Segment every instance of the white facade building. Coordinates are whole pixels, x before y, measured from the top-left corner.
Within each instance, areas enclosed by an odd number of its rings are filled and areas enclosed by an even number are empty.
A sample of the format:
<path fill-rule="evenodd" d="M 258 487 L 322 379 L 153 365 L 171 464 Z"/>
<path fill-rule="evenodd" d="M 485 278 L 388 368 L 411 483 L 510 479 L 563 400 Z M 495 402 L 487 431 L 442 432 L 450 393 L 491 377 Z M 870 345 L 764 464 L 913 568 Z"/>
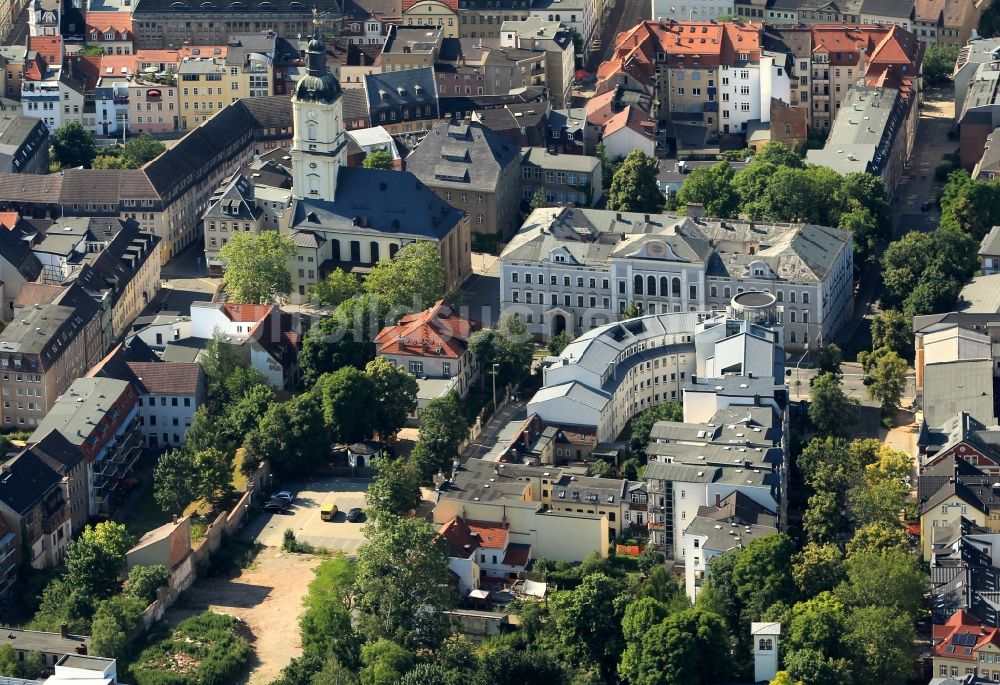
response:
<path fill-rule="evenodd" d="M 634 302 L 642 314 L 724 310 L 738 294 L 754 290 L 773 294 L 783 309 L 784 348 L 790 350 L 815 349 L 843 326 L 853 313 L 853 247 L 850 232 L 808 224 L 766 224 L 690 216 L 625 213 L 579 208 L 543 208 L 534 211 L 500 256 L 501 308 L 523 320 L 532 334 L 545 338 L 565 331 L 573 336 L 616 319 Z"/>
<path fill-rule="evenodd" d="M 651 0 L 651 16 L 653 20 L 698 21 L 711 21 L 723 16 L 736 16 L 734 0 Z"/>

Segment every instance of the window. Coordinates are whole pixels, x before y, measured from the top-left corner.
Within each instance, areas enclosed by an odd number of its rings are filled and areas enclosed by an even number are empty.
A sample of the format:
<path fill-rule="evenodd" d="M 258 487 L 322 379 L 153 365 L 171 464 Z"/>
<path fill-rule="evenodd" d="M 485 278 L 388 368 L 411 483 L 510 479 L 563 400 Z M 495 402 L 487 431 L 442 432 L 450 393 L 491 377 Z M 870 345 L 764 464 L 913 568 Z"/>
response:
<path fill-rule="evenodd" d="M 408 366 L 410 372 L 416 375 L 423 373 L 423 362 L 419 361 L 409 361 Z"/>

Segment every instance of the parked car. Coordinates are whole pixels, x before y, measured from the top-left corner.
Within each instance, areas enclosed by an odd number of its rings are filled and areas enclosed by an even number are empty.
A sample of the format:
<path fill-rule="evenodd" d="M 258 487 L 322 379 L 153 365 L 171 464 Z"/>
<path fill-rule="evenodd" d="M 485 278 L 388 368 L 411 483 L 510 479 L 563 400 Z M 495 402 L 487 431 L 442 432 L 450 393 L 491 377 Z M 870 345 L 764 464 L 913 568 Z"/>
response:
<path fill-rule="evenodd" d="M 290 491 L 284 490 L 273 494 L 272 497 L 286 500 L 290 505 L 294 499 L 294 495 Z"/>
<path fill-rule="evenodd" d="M 338 511 L 337 504 L 332 503 L 322 505 L 320 511 L 322 521 L 333 521 Z"/>
<path fill-rule="evenodd" d="M 288 510 L 290 506 L 290 501 L 283 497 L 271 496 L 263 507 L 265 511 L 279 512 L 283 512 Z"/>
<path fill-rule="evenodd" d="M 359 522 L 363 519 L 364 515 L 362 508 L 354 507 L 356 508 L 351 508 L 347 514 L 347 521 L 352 522 Z"/>

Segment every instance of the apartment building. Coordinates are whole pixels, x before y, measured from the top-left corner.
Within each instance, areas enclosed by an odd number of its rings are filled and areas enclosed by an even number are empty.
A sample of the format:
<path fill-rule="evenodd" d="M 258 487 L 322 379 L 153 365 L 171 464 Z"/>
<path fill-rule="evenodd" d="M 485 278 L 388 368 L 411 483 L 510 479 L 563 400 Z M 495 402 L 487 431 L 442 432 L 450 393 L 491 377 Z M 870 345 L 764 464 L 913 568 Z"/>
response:
<path fill-rule="evenodd" d="M 830 168 L 841 174 L 856 173 L 869 173 L 882 179 L 888 199 L 892 201 L 897 185 L 901 179 L 915 139 L 918 114 L 917 108 L 895 88 L 851 86 L 847 93 L 823 148 L 810 150 L 806 154 L 806 163 Z"/>
<path fill-rule="evenodd" d="M 6 230 L 0 231 L 0 279 L 3 283 L 0 293 L 2 301 L 2 312 L 0 312 L 0 320 L 8 321 L 13 317 L 14 303 L 24 283 L 34 283 L 42 273 L 42 264 L 29 245 L 15 233 L 12 226 Z"/>
<path fill-rule="evenodd" d="M 538 21 L 559 22 L 581 36 L 583 49 L 578 59 L 585 60 L 589 53 L 600 49 L 600 33 L 606 4 L 600 0 L 536 0 L 531 3 L 528 18 Z M 496 23 L 501 24 L 499 17 L 495 17 Z M 489 15 L 487 15 L 487 27 L 489 20 Z"/>
<path fill-rule="evenodd" d="M 516 21 L 505 21 L 500 27 L 500 47 L 511 48 L 546 53 L 544 86 L 549 90 L 551 106 L 555 108 L 569 107 L 571 103 L 570 93 L 574 77 L 575 63 L 575 50 L 571 32 L 561 22 L 530 19 Z"/>
<path fill-rule="evenodd" d="M 520 166 L 520 150 L 518 145 L 496 134 L 481 124 L 474 122 L 440 122 L 433 127 L 406 159 L 407 169 L 446 203 L 471 216 L 471 231 L 504 239 L 513 234 L 518 225 L 520 202 L 519 184 Z"/>
<path fill-rule="evenodd" d="M 521 200 L 530 203 L 539 190 L 544 194 L 546 202 L 553 204 L 569 204 L 582 207 L 595 206 L 603 197 L 602 170 L 600 161 L 597 157 L 567 154 L 554 154 L 541 147 L 530 147 L 522 150 L 521 168 Z"/>
<path fill-rule="evenodd" d="M 82 452 L 87 465 L 86 484 L 88 516 L 108 515 L 121 500 L 119 488 L 123 480 L 129 477 L 139 456 L 142 445 L 137 392 L 128 382 L 112 378 L 82 377 L 76 379 L 52 407 L 38 426 L 28 442 L 38 441 L 52 431 L 58 432 L 70 443 Z"/>
<path fill-rule="evenodd" d="M 0 46 L 0 66 L 2 70 L 0 74 L 0 87 L 2 87 L 4 96 L 8 98 L 16 98 L 20 95 L 27 55 L 27 49 L 25 45 L 12 45 L 8 46 Z"/>
<path fill-rule="evenodd" d="M 106 55 L 131 55 L 134 51 L 132 24 L 132 18 L 127 12 L 86 12 L 86 39 L 89 44 L 99 46 Z"/>
<path fill-rule="evenodd" d="M 697 216 L 651 215 L 565 207 L 534 210 L 500 256 L 501 306 L 504 312 L 517 313 L 534 335 L 545 337 L 564 331 L 574 335 L 618 318 L 632 302 L 646 313 L 725 310 L 737 295 L 751 290 L 772 293 L 784 309 L 783 328 L 785 349 L 815 348 L 847 322 L 853 309 L 853 246 L 849 232 L 806 224 L 771 224 L 709 219 Z"/>
<path fill-rule="evenodd" d="M 49 467 L 61 477 L 61 483 L 70 521 L 70 529 L 73 534 L 80 532 L 89 519 L 87 472 L 85 456 L 81 450 L 55 430 L 38 436 L 32 435 L 28 441 L 26 451 Z"/>
<path fill-rule="evenodd" d="M 18 565 L 27 564 L 36 569 L 54 568 L 63 561 L 72 535 L 71 520 L 66 491 L 68 484 L 60 475 L 34 454 L 31 448 L 24 448 L 11 458 L 4 461 L 0 479 L 0 515 L 14 536 L 15 558 Z"/>
<path fill-rule="evenodd" d="M 51 303 L 15 308 L 13 321 L 0 332 L 0 385 L 3 397 L 3 420 L 6 427 L 19 430 L 37 426 L 56 401 L 75 379 L 84 374 L 103 355 L 103 337 L 101 333 L 101 320 L 98 305 L 75 283 Z M 72 306 L 60 304 L 72 301 Z"/>
<path fill-rule="evenodd" d="M 932 670 L 935 677 L 953 679 L 962 682 L 979 682 L 972 680 L 978 676 L 988 681 L 997 682 L 1000 678 L 1000 632 L 997 628 L 985 625 L 973 615 L 964 610 L 958 610 L 943 624 L 933 626 L 932 641 Z"/>
<path fill-rule="evenodd" d="M 932 622 L 942 626 L 956 611 L 964 611 L 986 626 L 996 628 L 1000 622 L 1000 608 L 995 600 L 995 589 L 1000 578 L 1000 571 L 995 562 L 1000 536 L 964 517 L 960 518 L 952 524 L 934 530 L 934 541 L 930 563 Z"/>
<path fill-rule="evenodd" d="M 213 194 L 224 178 L 259 154 L 264 154 L 288 140 L 291 135 L 290 103 L 286 97 L 273 96 L 240 100 L 219 112 L 205 124 L 190 132 L 156 159 L 137 170 L 109 170 L 85 169 L 67 170 L 57 175 L 40 176 L 30 184 L 25 183 L 21 174 L 0 174 L 0 206 L 57 218 L 63 215 L 117 217 L 136 220 L 143 232 L 156 234 L 161 240 L 161 259 L 165 263 L 193 241 L 201 239 L 200 220 Z"/>
<path fill-rule="evenodd" d="M 402 13 L 402 21 L 400 26 L 413 27 L 436 27 L 447 38 L 459 38 L 458 0 L 403 0 L 401 5 Z M 395 27 L 389 26 L 390 35 Z"/>
<path fill-rule="evenodd" d="M 528 20 L 532 3 L 528 0 L 458 0 L 458 13 L 460 30 L 459 37 L 477 39 L 481 38 L 492 39 L 499 38 L 503 23 Z M 575 18 L 576 13 L 570 13 Z"/>
<path fill-rule="evenodd" d="M 409 70 L 365 75 L 364 80 L 364 99 L 367 103 L 367 119 L 363 127 L 380 126 L 392 134 L 428 131 L 441 118 L 433 68 L 423 67 Z M 345 107 L 344 116 L 345 122 L 350 119 Z"/>
<path fill-rule="evenodd" d="M 166 49 L 171 46 L 188 45 L 224 45 L 233 34 L 257 34 L 272 32 L 280 36 L 310 35 L 314 28 L 312 21 L 314 10 L 327 20 L 339 22 L 342 15 L 340 3 L 333 0 L 319 0 L 312 4 L 273 3 L 268 0 L 249 0 L 242 5 L 197 3 L 193 0 L 143 0 L 131 10 L 136 49 Z"/>

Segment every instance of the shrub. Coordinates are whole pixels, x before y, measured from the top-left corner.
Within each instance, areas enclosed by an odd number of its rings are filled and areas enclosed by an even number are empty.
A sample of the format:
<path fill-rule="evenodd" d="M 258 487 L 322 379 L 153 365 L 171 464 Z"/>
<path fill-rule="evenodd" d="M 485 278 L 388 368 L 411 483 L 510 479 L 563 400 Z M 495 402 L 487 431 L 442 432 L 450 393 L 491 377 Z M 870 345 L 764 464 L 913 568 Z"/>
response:
<path fill-rule="evenodd" d="M 170 570 L 161 564 L 152 566 L 135 566 L 129 572 L 125 590 L 127 594 L 145 601 L 149 603 L 156 599 L 157 588 L 167 584 L 170 577 Z"/>
<path fill-rule="evenodd" d="M 238 620 L 228 616 L 206 612 L 181 622 L 170 636 L 143 651 L 132 668 L 132 677 L 137 685 L 228 685 L 239 681 L 248 666 L 252 652 L 250 645 L 241 637 L 237 635 Z"/>

